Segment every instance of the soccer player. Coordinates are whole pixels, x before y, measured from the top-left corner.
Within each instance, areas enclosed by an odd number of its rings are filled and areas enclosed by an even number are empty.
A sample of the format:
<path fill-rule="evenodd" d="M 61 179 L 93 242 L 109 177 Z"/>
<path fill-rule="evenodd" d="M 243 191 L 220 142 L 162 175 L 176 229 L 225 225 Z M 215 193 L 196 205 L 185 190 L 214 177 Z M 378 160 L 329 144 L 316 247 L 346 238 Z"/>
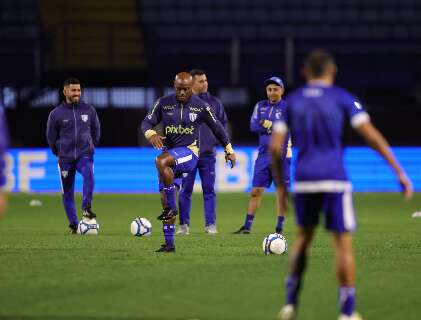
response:
<path fill-rule="evenodd" d="M 284 91 L 284 86 L 280 77 L 272 77 L 264 81 L 267 96 L 267 100 L 259 101 L 255 107 L 251 119 L 251 131 L 258 133 L 259 137 L 259 144 L 258 155 L 254 165 L 254 169 L 252 185 L 252 189 L 248 205 L 248 209 L 243 226 L 233 234 L 248 234 L 250 233 L 254 217 L 260 205 L 265 188 L 268 188 L 272 184 L 273 178 L 271 167 L 271 163 L 268 146 L 272 129 L 272 125 L 275 121 L 280 119 L 285 108 L 285 104 L 282 98 Z M 277 206 L 277 220 L 275 232 L 281 234 L 283 230 L 285 211 L 279 204 L 283 196 L 284 189 L 275 182 L 276 186 Z M 284 176 L 284 182 L 288 187 L 290 172 L 290 161 L 292 154 L 290 141 L 283 147 L 288 150 L 282 154 L 286 155 L 287 160 L 278 164 L 283 167 Z"/>
<path fill-rule="evenodd" d="M 160 98 L 153 106 L 141 124 L 142 132 L 155 149 L 165 149 L 156 159 L 156 165 L 160 180 L 164 185 L 165 201 L 166 206 L 158 219 L 163 221 L 163 230 L 165 242 L 157 252 L 175 252 L 174 242 L 175 220 L 177 214 L 176 207 L 174 178 L 179 178 L 184 173 L 188 173 L 196 167 L 199 154 L 197 143 L 199 136 L 199 129 L 202 124 L 207 124 L 219 141 L 225 147 L 226 160 L 231 162 L 231 167 L 235 166 L 235 157 L 233 148 L 222 125 L 215 117 L 210 106 L 198 97 L 192 94 L 193 78 L 188 72 L 181 72 L 176 75 L 174 82 L 175 93 Z M 160 136 L 152 129 L 162 121 L 164 137 Z"/>
<path fill-rule="evenodd" d="M 61 181 L 63 196 L 63 203 L 69 223 L 69 232 L 73 234 L 76 233 L 78 221 L 74 200 L 74 184 L 76 171 L 82 175 L 83 179 L 83 189 L 82 212 L 83 217 L 89 219 L 97 218 L 91 207 L 94 185 L 93 158 L 95 146 L 98 144 L 100 137 L 100 123 L 95 108 L 91 105 L 87 104 L 81 100 L 81 88 L 80 81 L 75 78 L 69 78 L 64 81 L 64 87 L 63 92 L 66 100 L 51 111 L 48 118 L 46 135 L 48 143 L 54 155 L 58 156 L 58 168 Z"/>
<path fill-rule="evenodd" d="M 351 125 L 367 142 L 374 149 L 385 159 L 394 171 L 403 190 L 405 198 L 409 199 L 412 195 L 412 184 L 394 156 L 387 142 L 380 132 L 373 126 L 368 115 L 361 104 L 349 93 L 343 89 L 333 85 L 337 68 L 332 56 L 324 50 L 314 50 L 306 59 L 303 71 L 308 84 L 289 95 L 287 99 L 286 111 L 282 120 L 275 123 L 270 148 L 273 159 L 274 176 L 279 182 L 282 173 L 276 167 L 282 153 L 282 148 L 289 129 L 294 145 L 297 149 L 297 160 L 295 170 L 294 200 L 298 232 L 290 256 L 289 274 L 286 281 L 286 303 L 278 315 L 281 320 L 295 319 L 298 297 L 306 265 L 307 255 L 319 218 L 320 211 L 324 211 L 326 228 L 332 233 L 333 244 L 336 257 L 336 270 L 339 286 L 340 320 L 356 320 L 361 318 L 355 311 L 355 264 L 352 246 L 352 233 L 356 226 L 351 191 L 352 187 L 347 177 L 343 162 L 342 134 L 345 122 L 349 121 Z"/>
<path fill-rule="evenodd" d="M 3 190 L 3 188 L 6 182 L 6 177 L 4 173 L 5 167 L 5 152 L 8 145 L 8 133 L 3 106 L 0 100 L 0 217 L 4 215 L 6 211 L 7 207 L 7 198 Z"/>
<path fill-rule="evenodd" d="M 206 125 L 201 125 L 199 133 L 199 158 L 197 164 L 182 180 L 182 187 L 179 196 L 179 217 L 180 227 L 176 234 L 189 235 L 191 199 L 197 170 L 201 179 L 204 203 L 205 225 L 205 232 L 209 234 L 215 234 L 218 232 L 216 226 L 216 197 L 214 185 L 215 185 L 215 164 L 216 160 L 215 149 L 217 142 L 215 137 L 210 128 Z M 189 72 L 193 78 L 192 93 L 196 95 L 209 104 L 213 113 L 222 125 L 226 127 L 228 120 L 222 102 L 208 92 L 208 83 L 205 71 L 197 69 L 194 69 Z"/>

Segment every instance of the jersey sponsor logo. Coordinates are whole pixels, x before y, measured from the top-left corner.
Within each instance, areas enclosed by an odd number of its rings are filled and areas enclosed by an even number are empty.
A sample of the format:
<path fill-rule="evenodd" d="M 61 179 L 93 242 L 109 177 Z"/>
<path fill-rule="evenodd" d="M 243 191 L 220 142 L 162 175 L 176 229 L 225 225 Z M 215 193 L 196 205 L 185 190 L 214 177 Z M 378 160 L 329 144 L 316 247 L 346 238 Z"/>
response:
<path fill-rule="evenodd" d="M 162 109 L 168 111 L 174 110 L 175 106 L 176 105 L 165 105 L 167 106 L 163 106 Z"/>
<path fill-rule="evenodd" d="M 165 134 L 172 134 L 189 135 L 193 135 L 194 133 L 194 127 L 192 126 L 188 127 L 184 127 L 180 125 L 176 126 L 172 125 L 165 127 Z"/>
<path fill-rule="evenodd" d="M 189 113 L 189 118 L 191 122 L 194 122 L 197 118 L 198 115 L 195 113 Z"/>
<path fill-rule="evenodd" d="M 196 107 L 189 107 L 189 110 L 192 111 L 197 112 L 201 112 L 202 110 L 202 108 Z"/>
<path fill-rule="evenodd" d="M 323 95 L 323 90 L 319 88 L 308 88 L 303 90 L 303 95 L 306 97 L 319 97 Z"/>
<path fill-rule="evenodd" d="M 82 113 L 81 118 L 83 122 L 87 122 L 88 120 L 88 115 L 84 114 L 83 115 Z"/>
<path fill-rule="evenodd" d="M 62 172 L 61 170 L 61 174 L 63 178 L 67 178 L 68 174 L 68 171 L 67 170 L 63 170 Z"/>

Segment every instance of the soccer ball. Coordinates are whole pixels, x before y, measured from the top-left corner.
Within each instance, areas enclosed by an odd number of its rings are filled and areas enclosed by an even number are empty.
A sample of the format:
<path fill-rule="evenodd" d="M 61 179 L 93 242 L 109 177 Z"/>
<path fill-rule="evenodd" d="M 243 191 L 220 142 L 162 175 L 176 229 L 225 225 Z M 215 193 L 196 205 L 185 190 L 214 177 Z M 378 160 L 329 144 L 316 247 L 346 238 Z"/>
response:
<path fill-rule="evenodd" d="M 77 233 L 83 235 L 97 235 L 99 231 L 99 225 L 96 219 L 90 219 L 84 218 L 78 223 Z"/>
<path fill-rule="evenodd" d="M 138 217 L 133 220 L 130 227 L 131 233 L 132 235 L 140 237 L 144 236 L 148 236 L 151 234 L 152 230 L 152 226 L 149 220 L 145 218 L 141 217 Z"/>
<path fill-rule="evenodd" d="M 286 253 L 288 248 L 286 239 L 283 235 L 275 233 L 273 233 L 264 238 L 262 246 L 265 254 L 282 254 Z"/>

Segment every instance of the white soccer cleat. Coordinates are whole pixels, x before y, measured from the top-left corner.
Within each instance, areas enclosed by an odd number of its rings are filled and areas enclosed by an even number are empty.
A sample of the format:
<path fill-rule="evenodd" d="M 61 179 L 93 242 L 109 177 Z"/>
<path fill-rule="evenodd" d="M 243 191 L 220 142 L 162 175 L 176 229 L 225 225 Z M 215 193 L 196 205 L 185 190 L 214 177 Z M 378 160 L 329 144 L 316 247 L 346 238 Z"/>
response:
<path fill-rule="evenodd" d="M 362 320 L 362 318 L 360 314 L 356 312 L 355 312 L 350 316 L 349 316 L 342 314 L 339 316 L 338 320 Z"/>
<path fill-rule="evenodd" d="M 415 212 L 412 214 L 412 218 L 421 218 L 421 211 L 417 211 L 419 212 Z"/>
<path fill-rule="evenodd" d="M 189 232 L 189 226 L 187 224 L 183 224 L 181 225 L 180 225 L 176 233 L 176 235 L 187 235 L 191 234 Z"/>
<path fill-rule="evenodd" d="M 218 232 L 215 224 L 210 224 L 212 225 L 205 226 L 205 233 L 210 234 L 217 234 Z"/>
<path fill-rule="evenodd" d="M 294 320 L 296 316 L 295 307 L 295 306 L 291 304 L 288 304 L 283 306 L 278 314 L 277 319 L 280 320 Z"/>

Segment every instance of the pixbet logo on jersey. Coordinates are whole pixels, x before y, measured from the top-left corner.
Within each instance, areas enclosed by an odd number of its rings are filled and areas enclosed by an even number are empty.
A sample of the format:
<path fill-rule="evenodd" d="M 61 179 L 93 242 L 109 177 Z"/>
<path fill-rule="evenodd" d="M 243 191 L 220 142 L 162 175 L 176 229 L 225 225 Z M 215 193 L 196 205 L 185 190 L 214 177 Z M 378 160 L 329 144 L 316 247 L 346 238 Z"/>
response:
<path fill-rule="evenodd" d="M 177 126 L 172 125 L 170 126 L 166 126 L 165 129 L 165 134 L 178 134 L 193 135 L 194 133 L 194 128 L 193 126 L 187 127 L 182 127 L 181 125 Z"/>

